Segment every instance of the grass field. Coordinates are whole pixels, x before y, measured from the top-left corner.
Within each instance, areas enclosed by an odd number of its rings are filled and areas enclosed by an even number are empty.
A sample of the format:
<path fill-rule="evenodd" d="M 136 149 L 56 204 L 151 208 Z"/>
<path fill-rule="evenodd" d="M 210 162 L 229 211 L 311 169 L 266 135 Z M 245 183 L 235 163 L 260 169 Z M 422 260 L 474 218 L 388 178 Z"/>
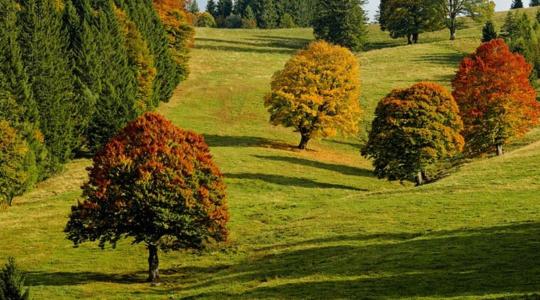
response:
<path fill-rule="evenodd" d="M 507 156 L 472 161 L 441 181 L 421 188 L 379 180 L 371 174 L 371 163 L 358 154 L 377 101 L 395 87 L 405 87 L 421 80 L 434 81 L 448 86 L 461 58 L 479 45 L 480 26 L 468 22 L 469 27 L 459 32 L 457 41 L 447 41 L 447 31 L 421 35 L 421 44 L 407 47 L 402 40 L 392 40 L 375 27 L 371 28 L 369 51 L 359 54 L 362 67 L 362 106 L 365 113 L 363 132 L 358 138 L 339 138 L 313 142 L 307 152 L 293 150 L 300 138 L 289 129 L 270 126 L 261 98 L 268 91 L 270 78 L 293 53 L 313 39 L 310 29 L 275 30 L 234 30 L 198 29 L 196 46 L 192 53 L 191 76 L 159 110 L 178 125 L 204 134 L 226 178 L 231 216 L 231 240 L 222 248 L 199 253 L 181 252 L 161 254 L 162 286 L 152 287 L 145 283 L 147 263 L 145 247 L 124 241 L 115 249 L 100 250 L 95 244 L 86 244 L 75 250 L 62 233 L 71 205 L 78 199 L 88 160 L 77 160 L 67 165 L 63 173 L 42 183 L 33 191 L 16 199 L 12 208 L 0 210 L 0 261 L 13 254 L 26 275 L 34 299 L 115 299 L 240 298 L 244 299 L 339 298 L 409 298 L 426 299 L 449 298 L 490 299 L 504 297 L 519 299 L 523 295 L 540 293 L 540 130 L 536 130 L 514 144 Z"/>

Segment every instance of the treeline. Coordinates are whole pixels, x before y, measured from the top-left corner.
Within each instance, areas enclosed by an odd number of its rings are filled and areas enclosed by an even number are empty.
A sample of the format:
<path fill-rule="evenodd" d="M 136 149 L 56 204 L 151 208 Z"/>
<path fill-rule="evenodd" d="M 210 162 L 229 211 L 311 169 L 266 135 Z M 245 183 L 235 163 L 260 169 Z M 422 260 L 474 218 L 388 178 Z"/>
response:
<path fill-rule="evenodd" d="M 312 21 L 315 13 L 318 0 L 216 0 L 209 0 L 207 4 L 207 11 L 215 20 L 217 27 L 236 28 L 262 28 L 266 29 L 277 28 L 306 27 L 311 26 Z"/>
<path fill-rule="evenodd" d="M 78 153 L 95 152 L 129 121 L 146 111 L 154 109 L 161 101 L 167 101 L 175 88 L 187 75 L 188 46 L 193 36 L 193 30 L 188 24 L 183 4 L 176 1 L 124 0 L 107 1 L 91 0 L 0 0 L 0 199 L 11 203 L 12 198 L 60 169 L 61 165 Z"/>

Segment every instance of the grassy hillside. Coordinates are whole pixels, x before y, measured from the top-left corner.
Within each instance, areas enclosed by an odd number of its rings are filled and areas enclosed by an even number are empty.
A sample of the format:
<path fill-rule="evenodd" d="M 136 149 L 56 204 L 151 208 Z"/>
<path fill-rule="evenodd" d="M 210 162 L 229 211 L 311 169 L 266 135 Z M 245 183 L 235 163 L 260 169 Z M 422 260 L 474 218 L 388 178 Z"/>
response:
<path fill-rule="evenodd" d="M 144 245 L 131 246 L 128 240 L 120 243 L 117 249 L 99 250 L 95 244 L 86 244 L 75 250 L 62 233 L 71 205 L 78 199 L 88 160 L 77 160 L 68 165 L 64 173 L 43 183 L 34 191 L 16 199 L 14 207 L 0 211 L 0 261 L 13 254 L 26 274 L 34 299 L 90 299 L 245 298 L 429 298 L 492 298 L 540 293 L 540 130 L 536 130 L 512 146 L 513 151 L 504 157 L 473 161 L 440 182 L 419 188 L 376 179 L 371 173 L 371 163 L 358 155 L 362 138 L 337 138 L 312 143 L 309 151 L 299 152 L 293 149 L 299 137 L 290 130 L 269 125 L 262 101 L 272 75 L 296 51 L 312 39 L 312 31 L 305 29 L 279 30 L 234 30 L 200 29 L 192 56 L 190 79 L 180 87 L 171 101 L 158 110 L 179 125 L 203 133 L 226 177 L 231 213 L 231 240 L 224 248 L 198 253 L 176 252 L 161 255 L 162 286 L 152 287 L 145 283 L 147 263 Z M 390 40 L 375 27 L 371 28 L 372 47 L 360 55 L 362 67 L 362 105 L 365 112 L 364 129 L 370 121 L 376 102 L 393 88 L 407 86 L 421 80 L 435 81 L 448 86 L 461 58 L 479 45 L 480 27 L 468 22 L 469 27 L 459 32 L 458 41 L 447 41 L 447 31 L 422 35 L 422 44 L 407 47 L 402 40 Z"/>

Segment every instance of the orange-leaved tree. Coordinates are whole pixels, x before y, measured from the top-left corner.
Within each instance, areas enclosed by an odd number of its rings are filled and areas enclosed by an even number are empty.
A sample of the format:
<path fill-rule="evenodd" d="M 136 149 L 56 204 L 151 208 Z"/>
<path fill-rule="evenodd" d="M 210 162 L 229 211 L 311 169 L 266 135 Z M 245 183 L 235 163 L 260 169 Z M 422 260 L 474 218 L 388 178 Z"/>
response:
<path fill-rule="evenodd" d="M 461 152 L 464 145 L 464 140 L 460 133 L 463 127 L 458 107 L 450 92 L 440 85 L 433 83 L 418 83 L 409 88 L 394 90 L 378 103 L 368 142 L 362 150 L 362 155 L 373 159 L 377 176 L 391 180 L 415 180 L 419 186 L 427 179 L 426 169 L 438 161 L 452 157 Z"/>
<path fill-rule="evenodd" d="M 292 127 L 301 134 L 299 148 L 304 150 L 311 138 L 318 137 L 327 137 L 332 136 L 339 132 L 345 134 L 356 134 L 358 130 L 358 124 L 361 112 L 359 102 L 360 85 L 359 78 L 359 63 L 356 57 L 346 48 L 329 44 L 323 41 L 317 41 L 310 44 L 307 49 L 301 51 L 287 62 L 284 69 L 275 73 L 271 85 L 271 92 L 265 98 L 265 104 L 270 114 L 270 120 L 273 125 L 282 125 L 286 127 Z"/>
<path fill-rule="evenodd" d="M 76 246 L 85 241 L 98 241 L 102 249 L 108 242 L 114 247 L 121 238 L 131 237 L 134 243 L 144 243 L 149 251 L 149 281 L 154 282 L 159 281 L 159 270 L 158 250 L 199 249 L 212 242 L 226 241 L 228 234 L 226 224 L 229 218 L 225 195 L 225 186 L 222 174 L 213 161 L 209 149 L 202 136 L 192 132 L 182 130 L 157 113 L 147 113 L 130 123 L 93 158 L 93 166 L 89 168 L 89 180 L 83 187 L 84 201 L 72 207 L 70 218 L 65 229 L 67 236 Z"/>
<path fill-rule="evenodd" d="M 529 78 L 532 68 L 520 54 L 512 53 L 509 48 L 502 39 L 496 39 L 483 44 L 471 55 L 467 57 L 462 61 L 456 76 L 452 83 L 454 89 L 453 94 L 460 108 L 462 118 L 465 125 L 464 134 L 467 144 L 466 149 L 469 154 L 479 154 L 496 149 L 498 155 L 503 155 L 503 147 L 511 138 L 525 134 L 533 126 L 538 124 L 540 113 L 540 106 L 536 99 L 536 93 L 530 83 Z"/>

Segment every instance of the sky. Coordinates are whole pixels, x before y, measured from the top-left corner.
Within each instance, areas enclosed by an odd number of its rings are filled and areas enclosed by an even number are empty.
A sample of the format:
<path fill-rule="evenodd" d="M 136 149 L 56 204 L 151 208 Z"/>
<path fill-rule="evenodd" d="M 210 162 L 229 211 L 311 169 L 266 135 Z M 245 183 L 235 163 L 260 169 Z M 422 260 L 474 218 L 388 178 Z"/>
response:
<path fill-rule="evenodd" d="M 378 9 L 379 1 L 380 0 L 368 0 L 368 4 L 364 8 L 368 11 L 369 16 L 373 19 Z M 501 11 L 508 10 L 510 6 L 512 1 L 510 0 L 494 0 L 496 3 L 496 9 L 497 11 Z M 203 11 L 206 7 L 206 1 L 208 0 L 197 0 L 199 4 L 199 6 Z M 526 3 L 529 1 L 524 1 L 522 2 Z"/>

